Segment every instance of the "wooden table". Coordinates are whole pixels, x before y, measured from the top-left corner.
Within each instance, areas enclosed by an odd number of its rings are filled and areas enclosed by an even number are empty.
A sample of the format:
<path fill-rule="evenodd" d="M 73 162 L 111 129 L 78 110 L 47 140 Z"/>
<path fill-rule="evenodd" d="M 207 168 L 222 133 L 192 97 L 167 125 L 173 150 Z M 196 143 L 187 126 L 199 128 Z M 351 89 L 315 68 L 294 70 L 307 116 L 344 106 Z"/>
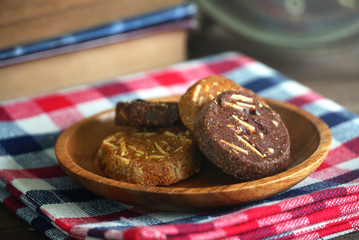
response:
<path fill-rule="evenodd" d="M 350 110 L 359 114 L 359 69 L 358 65 L 359 53 L 359 46 L 352 46 L 345 49 L 338 49 L 316 53 L 288 53 L 271 51 L 265 48 L 257 46 L 237 37 L 215 24 L 209 22 L 203 28 L 192 33 L 189 39 L 189 58 L 195 58 L 209 55 L 225 51 L 238 51 L 249 55 L 276 69 L 287 76 L 297 81 L 302 83 L 328 98 L 333 100 L 349 109 Z M 0 205 L 0 235 L 2 239 L 48 239 L 43 235 L 36 231 L 4 206 Z M 357 232 L 336 238 L 338 240 L 359 239 L 359 233 Z"/>

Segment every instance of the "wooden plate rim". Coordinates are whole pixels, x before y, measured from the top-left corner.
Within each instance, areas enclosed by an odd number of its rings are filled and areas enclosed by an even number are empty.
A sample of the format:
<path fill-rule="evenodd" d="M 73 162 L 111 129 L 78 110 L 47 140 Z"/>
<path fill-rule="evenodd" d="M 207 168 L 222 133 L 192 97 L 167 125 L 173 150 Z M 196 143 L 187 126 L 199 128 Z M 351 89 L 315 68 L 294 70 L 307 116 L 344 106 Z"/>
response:
<path fill-rule="evenodd" d="M 207 187 L 195 187 L 191 188 L 181 187 L 173 187 L 169 186 L 165 187 L 152 187 L 141 185 L 123 182 L 111 179 L 98 175 L 83 168 L 71 160 L 68 154 L 61 154 L 59 153 L 67 152 L 66 147 L 69 137 L 83 124 L 93 119 L 110 112 L 114 111 L 114 109 L 110 109 L 84 119 L 76 123 L 63 132 L 58 139 L 55 148 L 55 152 L 59 162 L 65 171 L 77 175 L 90 181 L 100 182 L 103 184 L 109 185 L 126 190 L 130 190 L 151 193 L 167 194 L 167 193 L 184 195 L 199 194 L 215 194 L 223 192 L 230 192 L 249 189 L 255 187 L 265 187 L 280 182 L 286 181 L 286 179 L 300 176 L 304 171 L 306 176 L 315 170 L 324 160 L 329 150 L 331 142 L 331 133 L 329 128 L 326 123 L 314 115 L 294 105 L 276 100 L 265 98 L 269 105 L 275 105 L 295 111 L 304 116 L 316 127 L 319 135 L 319 145 L 315 152 L 308 158 L 299 164 L 285 171 L 275 175 L 256 180 L 227 185 Z"/>

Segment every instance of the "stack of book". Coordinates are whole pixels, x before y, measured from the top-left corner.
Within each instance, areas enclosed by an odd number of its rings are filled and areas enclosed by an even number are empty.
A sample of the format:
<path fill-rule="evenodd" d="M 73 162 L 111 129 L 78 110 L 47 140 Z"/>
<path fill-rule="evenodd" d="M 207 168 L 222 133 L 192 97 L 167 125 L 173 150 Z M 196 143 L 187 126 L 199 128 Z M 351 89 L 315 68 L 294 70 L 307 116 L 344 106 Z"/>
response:
<path fill-rule="evenodd" d="M 181 0 L 155 0 L 151 1 L 139 0 L 105 0 L 65 0 L 59 1 L 37 0 L 30 1 L 24 0 L 2 0 L 0 4 L 0 77 L 1 91 L 0 100 L 43 93 L 61 88 L 113 78 L 123 75 L 160 67 L 182 61 L 186 58 L 186 42 L 188 31 L 196 27 L 196 23 L 194 19 L 197 9 L 195 5 Z"/>

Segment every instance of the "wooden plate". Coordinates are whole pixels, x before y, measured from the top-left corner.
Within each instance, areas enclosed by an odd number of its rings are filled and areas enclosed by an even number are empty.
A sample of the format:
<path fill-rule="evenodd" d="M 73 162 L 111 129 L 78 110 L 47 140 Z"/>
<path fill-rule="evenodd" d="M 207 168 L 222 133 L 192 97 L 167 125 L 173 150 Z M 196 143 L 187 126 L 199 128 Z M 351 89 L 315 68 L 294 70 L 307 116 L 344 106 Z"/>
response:
<path fill-rule="evenodd" d="M 276 175 L 253 181 L 242 182 L 221 172 L 218 168 L 210 164 L 203 167 L 199 174 L 179 183 L 164 187 L 152 187 L 122 182 L 104 177 L 100 172 L 96 170 L 95 155 L 103 138 L 120 130 L 121 126 L 114 125 L 114 109 L 90 117 L 75 124 L 61 134 L 56 144 L 55 150 L 59 163 L 67 174 L 85 188 L 102 196 L 128 204 L 158 209 L 172 210 L 185 209 L 204 209 L 226 207 L 266 198 L 281 192 L 297 184 L 318 168 L 328 153 L 331 141 L 331 134 L 327 125 L 321 120 L 315 116 L 295 106 L 274 100 L 266 99 L 268 103 L 280 114 L 289 131 L 291 142 L 291 165 L 288 170 Z M 163 98 L 160 100 L 167 100 L 170 98 Z"/>

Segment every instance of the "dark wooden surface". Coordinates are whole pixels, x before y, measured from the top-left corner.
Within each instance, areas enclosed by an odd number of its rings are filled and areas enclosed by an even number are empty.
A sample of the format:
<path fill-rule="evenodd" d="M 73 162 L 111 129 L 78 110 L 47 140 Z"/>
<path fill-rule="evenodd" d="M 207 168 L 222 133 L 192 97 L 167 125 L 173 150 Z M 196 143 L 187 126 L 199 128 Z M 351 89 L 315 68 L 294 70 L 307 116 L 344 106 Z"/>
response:
<path fill-rule="evenodd" d="M 19 217 L 14 213 L 12 212 L 3 205 L 0 205 L 0 238 L 2 239 L 23 240 L 48 239 L 47 237 L 38 231 L 37 231 Z"/>
<path fill-rule="evenodd" d="M 216 24 L 210 23 L 206 23 L 201 29 L 193 32 L 189 39 L 189 58 L 195 58 L 225 51 L 239 51 L 247 54 L 276 69 L 291 78 L 308 86 L 324 96 L 333 100 L 354 112 L 359 113 L 359 69 L 358 65 L 359 53 L 359 46 L 351 45 L 344 48 L 323 50 L 319 52 L 311 51 L 307 52 L 291 53 L 272 51 L 267 48 L 258 46 L 235 36 Z M 0 233 L 1 239 L 48 239 L 43 235 L 36 231 L 12 212 L 2 205 L 0 205 Z M 336 238 L 336 240 L 340 240 L 359 239 L 359 233 L 357 232 Z"/>

